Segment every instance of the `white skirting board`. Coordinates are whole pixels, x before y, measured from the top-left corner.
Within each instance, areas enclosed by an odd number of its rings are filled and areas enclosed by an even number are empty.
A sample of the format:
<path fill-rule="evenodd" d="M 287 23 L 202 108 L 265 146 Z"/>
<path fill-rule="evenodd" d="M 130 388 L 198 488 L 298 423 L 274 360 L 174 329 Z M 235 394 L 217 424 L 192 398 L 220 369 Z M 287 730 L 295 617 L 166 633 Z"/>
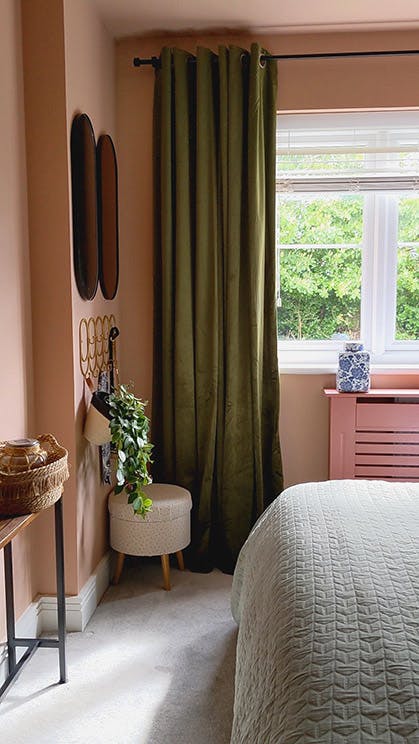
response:
<path fill-rule="evenodd" d="M 100 600 L 110 583 L 110 552 L 102 558 L 102 559 L 77 596 L 66 596 L 66 623 L 67 631 L 83 631 L 94 612 Z M 57 600 L 55 596 L 46 596 L 38 598 L 39 612 L 41 623 L 41 632 L 52 632 L 57 630 Z"/>
<path fill-rule="evenodd" d="M 107 553 L 102 559 L 91 576 L 82 588 L 78 595 L 66 597 L 66 625 L 67 631 L 83 631 L 93 614 L 100 600 L 110 583 L 110 553 Z M 57 632 L 57 600 L 55 596 L 40 596 L 31 603 L 16 623 L 16 636 L 24 638 L 37 637 L 44 632 Z M 7 672 L 7 648 L 5 643 L 0 645 L 0 686 L 4 682 Z M 18 658 L 24 653 L 25 648 L 17 650 Z"/>

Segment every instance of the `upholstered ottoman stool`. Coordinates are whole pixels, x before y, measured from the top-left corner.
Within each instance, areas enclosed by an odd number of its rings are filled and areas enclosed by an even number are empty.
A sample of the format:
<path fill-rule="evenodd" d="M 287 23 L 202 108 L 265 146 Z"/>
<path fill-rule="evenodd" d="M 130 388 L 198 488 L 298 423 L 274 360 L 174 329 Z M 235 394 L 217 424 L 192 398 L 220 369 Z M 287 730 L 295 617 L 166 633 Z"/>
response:
<path fill-rule="evenodd" d="M 109 496 L 110 528 L 110 545 L 118 553 L 117 562 L 113 583 L 118 583 L 122 571 L 125 555 L 148 556 L 160 555 L 163 569 L 164 589 L 170 590 L 170 573 L 169 554 L 176 553 L 180 570 L 184 569 L 182 550 L 190 543 L 190 513 L 192 505 L 190 492 L 176 485 L 153 483 L 142 489 L 153 502 L 152 510 L 145 518 L 135 515 L 131 504 L 127 504 L 127 494 L 123 492 L 117 495 L 113 493 Z"/>

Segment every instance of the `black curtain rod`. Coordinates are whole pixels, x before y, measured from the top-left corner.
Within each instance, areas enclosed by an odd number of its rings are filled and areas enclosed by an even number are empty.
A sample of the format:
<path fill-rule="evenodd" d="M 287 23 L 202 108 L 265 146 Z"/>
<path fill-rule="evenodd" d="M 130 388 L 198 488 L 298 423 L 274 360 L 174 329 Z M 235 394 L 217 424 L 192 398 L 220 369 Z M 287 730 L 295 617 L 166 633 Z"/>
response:
<path fill-rule="evenodd" d="M 261 55 L 261 60 L 291 60 L 314 59 L 323 59 L 346 58 L 360 57 L 391 56 L 414 55 L 419 54 L 419 50 L 385 50 L 381 51 L 369 51 L 347 52 L 323 53 L 291 54 Z M 160 57 L 152 56 L 154 57 L 144 59 L 136 56 L 133 60 L 134 67 L 151 66 L 155 69 L 160 68 Z"/>

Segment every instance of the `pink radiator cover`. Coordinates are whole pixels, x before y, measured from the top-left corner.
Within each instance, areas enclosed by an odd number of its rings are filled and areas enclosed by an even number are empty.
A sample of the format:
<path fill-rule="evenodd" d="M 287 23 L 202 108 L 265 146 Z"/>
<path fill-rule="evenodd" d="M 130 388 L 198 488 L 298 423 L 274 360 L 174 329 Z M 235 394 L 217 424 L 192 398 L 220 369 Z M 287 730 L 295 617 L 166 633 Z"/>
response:
<path fill-rule="evenodd" d="M 387 390 L 371 390 L 367 393 L 339 393 L 335 390 L 327 389 L 323 391 L 330 401 L 329 479 L 372 479 L 419 482 L 419 389 Z"/>

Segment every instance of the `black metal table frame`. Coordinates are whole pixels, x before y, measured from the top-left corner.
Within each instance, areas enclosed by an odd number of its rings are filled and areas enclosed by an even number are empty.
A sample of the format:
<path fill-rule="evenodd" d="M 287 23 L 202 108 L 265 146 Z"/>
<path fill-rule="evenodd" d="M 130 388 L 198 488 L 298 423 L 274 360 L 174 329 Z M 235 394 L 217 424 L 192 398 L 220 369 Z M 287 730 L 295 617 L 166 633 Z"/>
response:
<path fill-rule="evenodd" d="M 62 496 L 54 505 L 55 515 L 55 547 L 57 590 L 58 639 L 42 638 L 16 638 L 13 578 L 12 549 L 12 539 L 4 547 L 5 586 L 6 608 L 8 666 L 8 674 L 4 683 L 0 688 L 0 699 L 5 695 L 17 678 L 23 667 L 30 659 L 38 648 L 57 648 L 59 652 L 59 668 L 60 674 L 59 683 L 67 682 L 65 648 L 66 625 L 65 610 L 64 558 L 63 520 Z M 16 650 L 19 646 L 28 648 L 19 661 L 16 660 Z"/>

